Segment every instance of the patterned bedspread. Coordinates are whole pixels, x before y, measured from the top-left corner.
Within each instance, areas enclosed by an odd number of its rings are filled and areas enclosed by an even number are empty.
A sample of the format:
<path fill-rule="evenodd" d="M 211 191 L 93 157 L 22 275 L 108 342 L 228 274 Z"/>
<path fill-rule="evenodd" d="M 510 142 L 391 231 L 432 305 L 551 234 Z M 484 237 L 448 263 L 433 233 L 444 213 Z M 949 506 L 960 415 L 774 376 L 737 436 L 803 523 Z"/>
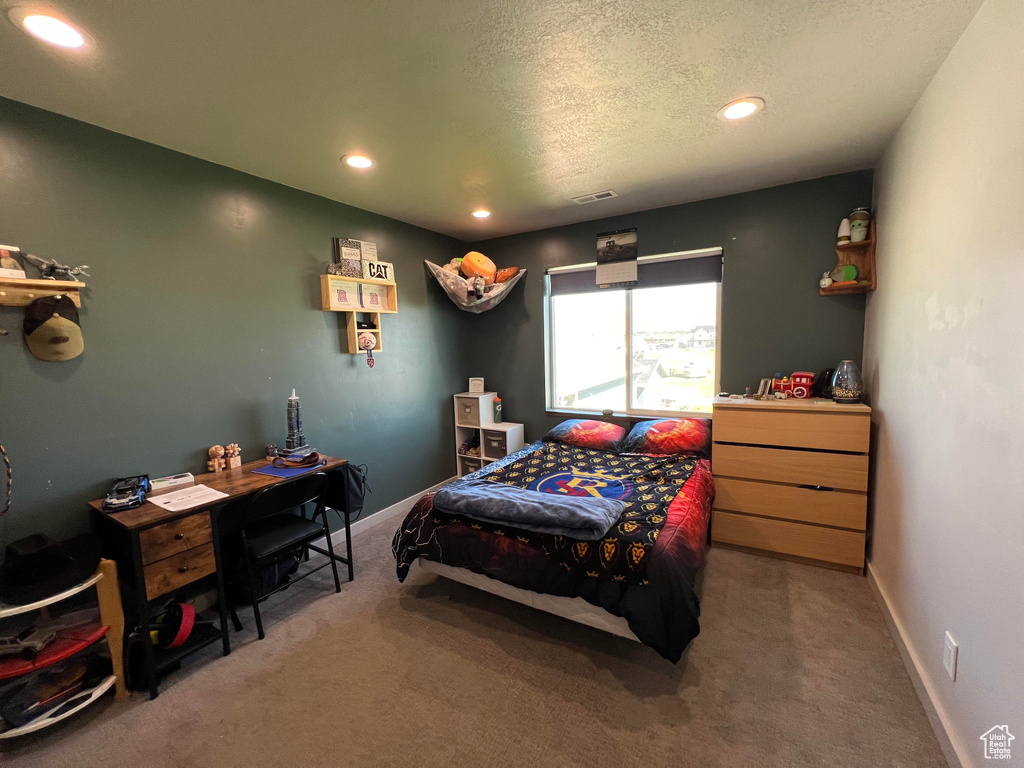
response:
<path fill-rule="evenodd" d="M 463 479 L 488 479 L 542 492 L 575 495 L 589 494 L 624 500 L 627 509 L 605 537 L 598 541 L 583 541 L 491 524 L 436 511 L 428 494 L 417 503 L 394 536 L 393 546 L 399 579 L 403 581 L 412 562 L 419 557 L 480 572 L 514 586 L 554 595 L 579 596 L 626 619 L 636 636 L 671 660 L 677 662 L 688 641 L 698 633 L 699 600 L 693 589 L 697 571 L 703 566 L 708 522 L 714 489 L 708 460 L 696 457 L 621 454 L 554 443 L 536 443 Z"/>

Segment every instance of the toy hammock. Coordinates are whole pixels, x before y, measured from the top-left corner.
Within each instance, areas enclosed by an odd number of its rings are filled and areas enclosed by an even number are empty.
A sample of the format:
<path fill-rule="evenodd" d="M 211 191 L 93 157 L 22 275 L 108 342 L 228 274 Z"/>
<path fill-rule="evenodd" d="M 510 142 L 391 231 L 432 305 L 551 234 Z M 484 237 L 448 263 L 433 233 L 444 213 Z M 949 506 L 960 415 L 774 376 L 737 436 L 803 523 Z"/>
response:
<path fill-rule="evenodd" d="M 463 276 L 445 270 L 430 261 L 424 261 L 432 274 L 445 291 L 451 300 L 462 310 L 477 314 L 487 311 L 498 305 L 508 295 L 512 288 L 526 273 L 525 269 L 519 271 L 516 275 L 505 282 L 484 286 L 481 291 L 474 291 L 469 282 Z"/>

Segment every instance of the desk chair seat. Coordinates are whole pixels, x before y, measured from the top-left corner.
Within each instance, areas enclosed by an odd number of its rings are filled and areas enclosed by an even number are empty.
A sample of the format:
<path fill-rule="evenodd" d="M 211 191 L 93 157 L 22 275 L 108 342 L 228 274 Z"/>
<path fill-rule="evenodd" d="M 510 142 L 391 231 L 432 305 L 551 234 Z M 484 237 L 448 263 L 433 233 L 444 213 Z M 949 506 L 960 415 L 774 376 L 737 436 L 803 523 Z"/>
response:
<path fill-rule="evenodd" d="M 329 561 L 293 578 L 295 582 L 329 565 L 333 572 L 336 592 L 342 591 L 331 539 L 323 497 L 328 487 L 327 474 L 317 473 L 302 475 L 283 483 L 263 489 L 253 496 L 244 513 L 240 530 L 242 548 L 253 601 L 254 613 L 260 640 L 265 637 L 259 605 L 272 594 L 284 588 L 286 584 L 261 595 L 258 590 L 256 570 L 261 563 L 287 551 L 307 547 L 326 555 Z M 314 506 L 314 513 L 311 520 L 295 514 L 296 510 L 302 510 L 311 502 Z M 322 537 L 326 539 L 327 550 L 310 546 L 312 542 Z M 322 521 L 315 522 L 319 515 Z"/>
<path fill-rule="evenodd" d="M 324 527 L 322 522 L 317 522 L 295 515 L 282 515 L 267 521 L 260 521 L 250 526 L 247 532 L 247 544 L 250 556 L 257 565 L 286 549 L 297 547 L 309 541 L 323 536 Z"/>

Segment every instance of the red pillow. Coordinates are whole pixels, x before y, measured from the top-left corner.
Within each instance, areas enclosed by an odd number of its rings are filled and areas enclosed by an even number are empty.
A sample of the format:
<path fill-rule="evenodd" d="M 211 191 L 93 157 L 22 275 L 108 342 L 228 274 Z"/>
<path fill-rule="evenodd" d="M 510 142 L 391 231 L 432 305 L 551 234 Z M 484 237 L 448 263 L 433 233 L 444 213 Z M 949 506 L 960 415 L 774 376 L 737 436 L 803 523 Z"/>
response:
<path fill-rule="evenodd" d="M 711 436 L 711 420 L 704 418 L 685 418 L 679 419 L 655 420 L 640 422 L 635 425 L 620 447 L 622 453 L 641 453 L 667 455 L 700 453 L 706 455 L 710 452 Z"/>
<path fill-rule="evenodd" d="M 616 450 L 625 434 L 625 429 L 620 426 L 606 422 L 594 420 L 571 419 L 562 422 L 547 433 L 543 438 L 543 442 L 556 442 L 581 447 L 612 451 Z"/>

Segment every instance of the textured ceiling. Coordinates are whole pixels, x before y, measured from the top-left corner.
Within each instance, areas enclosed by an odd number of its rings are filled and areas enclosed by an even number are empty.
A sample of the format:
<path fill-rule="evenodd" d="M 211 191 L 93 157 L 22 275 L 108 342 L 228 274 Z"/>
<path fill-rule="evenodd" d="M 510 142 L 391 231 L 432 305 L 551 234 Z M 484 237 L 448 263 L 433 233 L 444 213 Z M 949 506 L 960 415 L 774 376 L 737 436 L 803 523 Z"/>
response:
<path fill-rule="evenodd" d="M 982 0 L 624 0 L 616 2 L 545 0 L 394 0 L 383 2 L 213 0 L 18 2 L 4 5 L 50 6 L 95 38 L 95 50 L 79 55 L 49 48 L 0 21 L 0 94 L 195 156 L 445 233 L 472 240 L 710 197 L 872 166 L 980 5 Z M 764 112 L 746 122 L 725 125 L 714 116 L 723 103 L 744 95 L 760 95 L 768 102 Z M 378 162 L 373 171 L 356 173 L 338 163 L 342 153 L 364 150 Z M 617 199 L 577 207 L 569 198 L 609 187 L 619 192 Z M 489 221 L 472 219 L 469 212 L 482 205 L 495 213 Z"/>

